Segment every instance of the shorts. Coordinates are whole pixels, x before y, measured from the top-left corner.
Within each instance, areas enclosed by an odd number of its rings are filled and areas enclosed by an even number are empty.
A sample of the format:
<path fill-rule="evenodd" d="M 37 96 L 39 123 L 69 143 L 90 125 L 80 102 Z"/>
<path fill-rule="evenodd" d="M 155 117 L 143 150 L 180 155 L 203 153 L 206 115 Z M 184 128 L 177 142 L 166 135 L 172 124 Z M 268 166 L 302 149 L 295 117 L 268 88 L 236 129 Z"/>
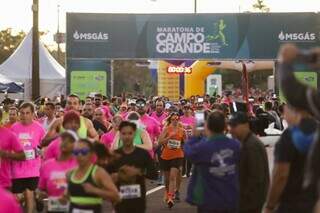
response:
<path fill-rule="evenodd" d="M 12 193 L 19 194 L 17 193 L 22 193 L 27 189 L 32 190 L 30 191 L 35 191 L 37 189 L 38 185 L 39 177 L 30 177 L 30 178 L 12 179 Z"/>
<path fill-rule="evenodd" d="M 183 158 L 176 158 L 178 159 L 166 160 L 162 159 L 160 160 L 160 164 L 161 170 L 165 171 L 169 171 L 172 167 L 173 168 L 181 169 L 183 165 Z"/>

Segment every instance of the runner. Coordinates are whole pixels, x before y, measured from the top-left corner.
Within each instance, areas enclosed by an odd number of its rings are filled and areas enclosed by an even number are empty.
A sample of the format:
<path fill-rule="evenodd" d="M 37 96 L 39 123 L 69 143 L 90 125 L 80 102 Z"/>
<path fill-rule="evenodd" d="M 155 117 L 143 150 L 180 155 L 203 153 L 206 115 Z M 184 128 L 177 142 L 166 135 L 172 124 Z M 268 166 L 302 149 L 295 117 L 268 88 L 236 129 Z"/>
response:
<path fill-rule="evenodd" d="M 92 139 L 98 140 L 99 136 L 94 128 L 92 122 L 88 119 L 81 116 L 80 119 L 80 127 L 77 132 L 80 138 L 86 138 L 88 137 Z M 42 147 L 48 146 L 52 140 L 52 139 L 57 137 L 63 130 L 62 126 L 63 118 L 59 118 L 52 124 L 47 133 L 42 143 L 41 144 Z M 67 99 L 66 106 L 66 110 L 68 111 L 73 110 L 79 112 L 80 108 L 80 98 L 76 95 L 69 95 Z"/>
<path fill-rule="evenodd" d="M 22 146 L 25 154 L 26 160 L 22 161 L 13 161 L 12 164 L 12 193 L 19 194 L 19 198 L 23 192 L 25 198 L 26 204 L 26 213 L 33 213 L 34 209 L 34 192 L 36 189 L 38 184 L 41 161 L 40 157 L 37 152 L 37 148 L 39 145 L 45 134 L 45 131 L 41 125 L 37 122 L 33 121 L 33 117 L 35 110 L 33 104 L 29 103 L 24 103 L 20 108 L 20 121 L 13 125 L 11 129 L 17 135 L 18 139 Z"/>
<path fill-rule="evenodd" d="M 23 151 L 23 149 L 16 136 L 16 135 L 11 132 L 11 131 L 4 127 L 0 126 L 0 139 L 1 137 L 0 144 L 0 188 L 4 188 L 8 190 L 10 189 L 12 185 L 11 180 L 11 164 L 13 160 L 25 160 L 25 155 Z M 2 120 L 2 110 L 0 110 L 0 120 Z"/>
<path fill-rule="evenodd" d="M 22 213 L 22 211 L 19 205 L 14 196 L 7 191 L 1 187 L 0 188 L 0 200 L 1 198 L 0 206 L 1 212 L 8 213 L 6 212 L 15 213 Z"/>
<path fill-rule="evenodd" d="M 93 123 L 94 127 L 100 136 L 109 131 L 112 127 L 111 123 L 107 121 L 107 120 L 104 115 L 104 110 L 103 112 L 102 108 L 96 108 L 94 111 L 93 119 Z"/>
<path fill-rule="evenodd" d="M 116 134 L 117 133 L 119 129 L 118 129 L 120 124 L 123 120 L 121 116 L 119 115 L 117 115 L 112 118 L 112 129 L 108 132 L 102 135 L 101 138 L 101 142 L 109 149 L 111 149 L 113 145 L 113 142 L 115 138 Z"/>
<path fill-rule="evenodd" d="M 137 108 L 137 112 L 138 112 L 140 116 L 140 120 L 142 124 L 146 127 L 146 131 L 149 133 L 152 143 L 155 144 L 160 134 L 160 123 L 158 122 L 153 118 L 146 114 L 147 111 L 146 102 L 145 100 L 140 98 L 141 99 L 137 99 L 136 104 Z"/>
<path fill-rule="evenodd" d="M 9 120 L 6 124 L 5 122 L 4 128 L 5 127 L 9 129 L 13 126 L 12 125 L 18 121 L 18 109 L 15 107 L 10 107 L 9 112 Z"/>
<path fill-rule="evenodd" d="M 139 114 L 135 112 L 131 112 L 128 116 L 128 120 L 137 125 L 137 130 L 135 131 L 134 140 L 134 145 L 141 148 L 146 150 L 150 152 L 151 157 L 153 153 L 152 148 L 152 143 L 149 135 L 147 132 L 144 128 L 145 128 L 141 123 L 139 119 L 140 118 Z M 113 144 L 113 150 L 115 150 L 121 148 L 123 145 L 123 143 L 120 136 L 120 132 L 119 131 L 115 137 Z"/>
<path fill-rule="evenodd" d="M 46 116 L 42 121 L 41 123 L 44 129 L 47 131 L 54 122 L 56 120 L 55 115 L 56 111 L 55 113 L 55 105 L 53 103 L 49 102 L 47 103 L 45 103 L 44 110 L 44 112 Z"/>
<path fill-rule="evenodd" d="M 64 116 L 62 125 L 65 131 L 69 130 L 80 133 L 79 132 L 80 125 L 81 123 L 79 114 L 74 111 L 69 111 Z M 58 137 L 54 139 L 47 148 L 45 152 L 44 159 L 47 160 L 52 158 L 57 159 L 60 157 L 60 151 L 61 141 L 61 137 Z M 85 137 L 85 135 L 82 136 Z"/>
<path fill-rule="evenodd" d="M 92 103 L 86 103 L 82 108 L 82 113 L 81 111 L 82 116 L 92 121 L 93 120 L 94 108 Z"/>
<path fill-rule="evenodd" d="M 67 174 L 68 184 L 68 189 L 66 193 L 61 199 L 65 204 L 69 199 L 70 205 L 69 212 L 79 212 L 102 213 L 102 205 L 103 199 L 109 199 L 113 204 L 119 202 L 119 196 L 118 191 L 115 185 L 114 185 L 110 176 L 104 169 L 98 166 L 91 163 L 94 153 L 94 149 L 93 145 L 89 140 L 85 139 L 80 139 L 76 144 L 72 154 L 76 157 L 78 163 L 78 167 Z"/>
<path fill-rule="evenodd" d="M 159 143 L 164 146 L 161 157 L 161 168 L 164 172 L 165 176 L 165 183 L 166 189 L 165 200 L 169 208 L 172 208 L 174 205 L 174 199 L 175 195 L 179 196 L 179 180 L 177 185 L 178 175 L 181 175 L 180 172 L 183 163 L 184 153 L 182 149 L 182 145 L 186 138 L 184 130 L 179 123 L 179 115 L 176 111 L 168 117 L 167 122 L 168 122 L 161 135 L 159 138 Z"/>
<path fill-rule="evenodd" d="M 189 139 L 193 134 L 193 130 L 195 126 L 195 118 L 193 115 L 194 112 L 189 104 L 185 104 L 183 110 L 183 116 L 180 117 L 180 120 L 184 128 L 187 139 Z M 182 176 L 187 175 L 185 176 L 190 177 L 190 173 L 191 171 L 192 165 L 190 161 L 184 158 L 182 173 Z"/>
<path fill-rule="evenodd" d="M 117 213 L 144 213 L 146 210 L 146 189 L 145 182 L 144 178 L 155 179 L 157 178 L 157 173 L 155 169 L 153 161 L 147 151 L 136 146 L 134 144 L 135 131 L 137 130 L 136 124 L 127 121 L 123 121 L 120 125 L 119 128 L 121 140 L 123 141 L 123 147 L 115 151 L 115 153 L 121 156 L 114 163 L 115 173 L 113 175 L 118 186 L 122 200 L 115 208 Z"/>
<path fill-rule="evenodd" d="M 51 213 L 56 212 L 67 212 L 69 207 L 66 205 L 62 205 L 59 201 L 59 199 L 67 188 L 67 184 L 66 173 L 77 166 L 77 162 L 73 156 L 72 153 L 74 147 L 74 143 L 79 139 L 76 133 L 70 130 L 66 130 L 65 132 L 61 134 L 60 156 L 57 159 L 53 158 L 45 162 L 42 166 L 40 172 L 39 186 L 38 197 L 42 200 L 48 197 L 48 207 L 47 211 Z"/>
<path fill-rule="evenodd" d="M 165 113 L 164 107 L 165 109 L 165 103 L 160 99 L 159 98 L 156 102 L 156 110 L 153 112 L 152 112 L 150 116 L 159 122 L 161 130 L 162 131 L 165 119 L 166 119 L 168 115 L 169 114 Z"/>

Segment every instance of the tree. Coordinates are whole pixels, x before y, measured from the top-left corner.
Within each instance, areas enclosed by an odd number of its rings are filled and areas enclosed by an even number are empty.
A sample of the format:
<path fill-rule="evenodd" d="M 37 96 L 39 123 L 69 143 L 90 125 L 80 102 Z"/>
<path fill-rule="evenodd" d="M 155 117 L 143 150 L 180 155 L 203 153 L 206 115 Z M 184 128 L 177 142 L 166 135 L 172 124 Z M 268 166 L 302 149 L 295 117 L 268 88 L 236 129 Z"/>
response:
<path fill-rule="evenodd" d="M 25 36 L 26 34 L 22 31 L 21 31 L 14 35 L 12 34 L 12 30 L 9 28 L 6 29 L 1 31 L 0 32 L 0 64 L 4 62 L 15 50 L 21 42 Z"/>
<path fill-rule="evenodd" d="M 261 12 L 270 12 L 270 8 L 264 3 L 264 0 L 257 0 L 255 4 L 253 4 L 253 8 L 256 10 L 260 11 Z"/>

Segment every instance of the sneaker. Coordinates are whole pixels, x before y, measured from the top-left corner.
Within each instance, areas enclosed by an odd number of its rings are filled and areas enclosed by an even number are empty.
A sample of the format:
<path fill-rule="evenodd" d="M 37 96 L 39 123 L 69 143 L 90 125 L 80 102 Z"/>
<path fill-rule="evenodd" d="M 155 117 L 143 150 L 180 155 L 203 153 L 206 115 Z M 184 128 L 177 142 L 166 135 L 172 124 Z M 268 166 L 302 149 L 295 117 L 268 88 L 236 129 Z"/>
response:
<path fill-rule="evenodd" d="M 176 191 L 175 193 L 174 200 L 178 202 L 180 202 L 180 195 L 179 191 Z"/>
<path fill-rule="evenodd" d="M 174 205 L 174 200 L 173 202 L 172 198 L 169 198 L 167 202 L 168 208 L 171 209 Z"/>

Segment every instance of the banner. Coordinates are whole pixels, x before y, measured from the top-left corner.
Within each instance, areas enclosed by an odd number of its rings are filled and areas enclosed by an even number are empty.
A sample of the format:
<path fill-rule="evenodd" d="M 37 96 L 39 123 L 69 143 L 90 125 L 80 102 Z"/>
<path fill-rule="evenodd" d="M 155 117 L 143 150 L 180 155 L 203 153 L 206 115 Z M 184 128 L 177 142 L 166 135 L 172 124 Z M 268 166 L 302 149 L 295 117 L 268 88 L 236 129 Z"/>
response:
<path fill-rule="evenodd" d="M 264 59 L 275 59 L 281 44 L 288 42 L 296 43 L 299 47 L 308 48 L 320 45 L 320 14 L 314 13 L 259 13 L 237 14 L 161 14 L 144 15 L 124 14 L 101 14 L 67 13 L 67 58 L 88 58 L 129 59 L 134 58 L 175 59 Z"/>
<path fill-rule="evenodd" d="M 70 90 L 72 94 L 76 94 L 83 100 L 91 93 L 99 93 L 105 96 L 108 94 L 106 94 L 107 88 L 107 73 L 104 71 L 71 71 L 71 73 Z"/>
<path fill-rule="evenodd" d="M 207 77 L 206 94 L 211 95 L 209 96 L 218 95 L 222 96 L 222 76 L 217 74 L 212 74 Z"/>

